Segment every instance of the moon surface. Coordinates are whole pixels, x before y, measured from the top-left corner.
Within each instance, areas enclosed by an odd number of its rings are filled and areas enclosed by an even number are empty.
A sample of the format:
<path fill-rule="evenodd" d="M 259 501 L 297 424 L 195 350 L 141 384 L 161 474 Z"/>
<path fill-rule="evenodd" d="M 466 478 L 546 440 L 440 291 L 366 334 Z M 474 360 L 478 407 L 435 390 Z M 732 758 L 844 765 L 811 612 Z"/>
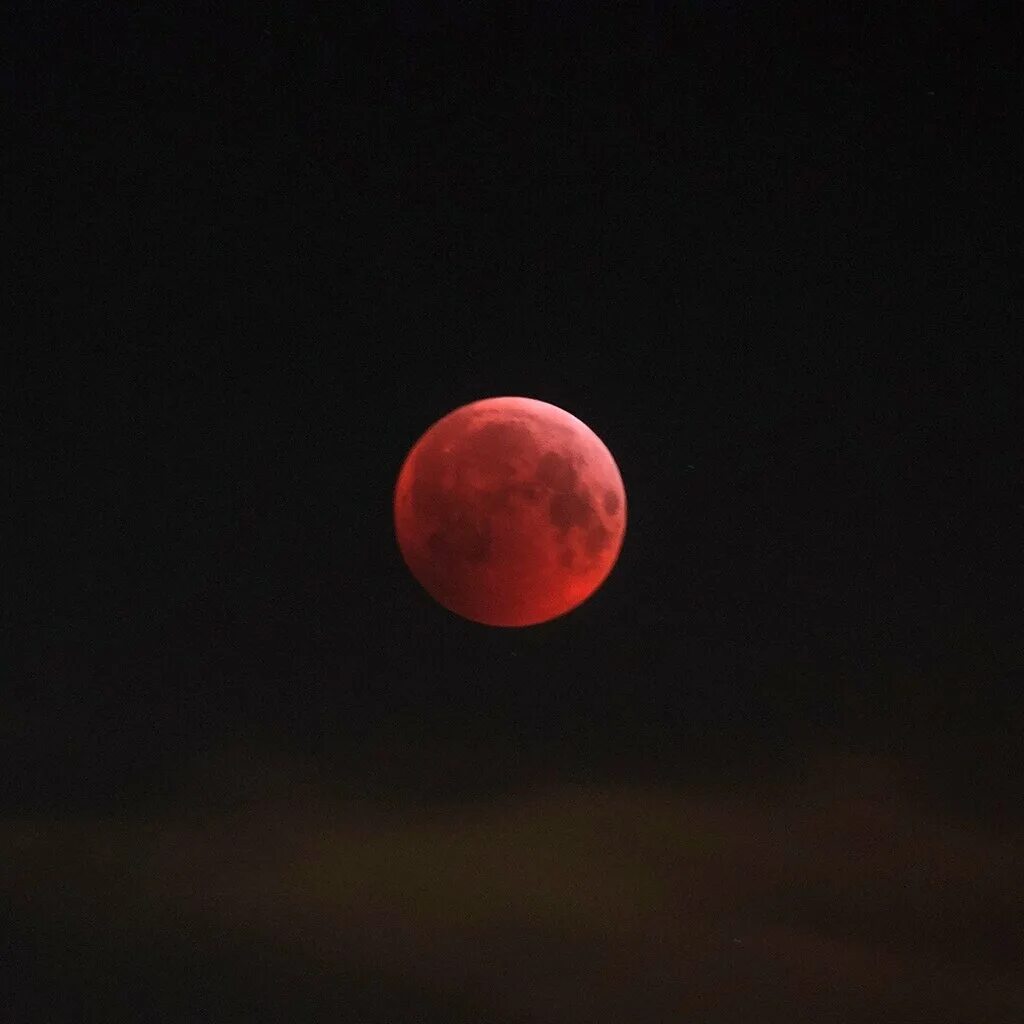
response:
<path fill-rule="evenodd" d="M 394 496 L 395 533 L 401 553 L 412 574 L 437 602 L 463 617 L 487 625 L 513 627 L 533 625 L 561 616 L 587 600 L 607 578 L 621 551 L 626 521 L 626 495 L 619 469 L 605 445 L 584 422 L 552 404 L 524 397 L 493 397 L 459 407 L 431 426 L 411 449 L 398 475 Z"/>

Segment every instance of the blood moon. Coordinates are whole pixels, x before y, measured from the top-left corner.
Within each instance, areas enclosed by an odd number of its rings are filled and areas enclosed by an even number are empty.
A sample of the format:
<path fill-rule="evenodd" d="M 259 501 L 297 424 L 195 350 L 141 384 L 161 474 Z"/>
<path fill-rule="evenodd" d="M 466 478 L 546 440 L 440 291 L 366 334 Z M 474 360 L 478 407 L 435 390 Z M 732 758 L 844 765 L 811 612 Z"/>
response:
<path fill-rule="evenodd" d="M 606 580 L 618 557 L 625 532 L 626 496 L 618 467 L 605 445 L 583 422 L 555 405 L 524 397 L 492 397 L 457 408 L 428 429 L 410 451 L 398 475 L 394 495 L 395 532 L 400 551 L 415 579 L 443 606 L 467 619 L 493 626 L 525 627 L 555 618 L 582 604 Z"/>

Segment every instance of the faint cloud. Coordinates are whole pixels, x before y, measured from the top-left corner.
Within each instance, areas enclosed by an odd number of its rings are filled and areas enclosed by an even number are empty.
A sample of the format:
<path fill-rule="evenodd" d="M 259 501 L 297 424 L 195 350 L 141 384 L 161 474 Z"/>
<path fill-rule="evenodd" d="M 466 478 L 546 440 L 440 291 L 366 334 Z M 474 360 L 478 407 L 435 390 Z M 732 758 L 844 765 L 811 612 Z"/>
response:
<path fill-rule="evenodd" d="M 553 786 L 499 799 L 402 808 L 333 797 L 307 783 L 245 792 L 233 807 L 186 808 L 148 821 L 8 822 L 2 827 L 8 870 L 2 895 L 15 919 L 62 921 L 118 937 L 125 948 L 154 930 L 198 956 L 242 935 L 273 969 L 273 955 L 294 960 L 327 979 L 357 970 L 381 972 L 460 1012 L 494 1022 L 657 1022 L 694 1018 L 709 1022 L 841 1020 L 846 1024 L 915 1020 L 992 1023 L 1022 1020 L 1024 991 L 1016 960 L 1023 943 L 1020 838 L 997 837 L 921 808 L 895 764 L 835 761 L 823 763 L 805 783 L 771 791 L 720 794 L 645 786 Z"/>

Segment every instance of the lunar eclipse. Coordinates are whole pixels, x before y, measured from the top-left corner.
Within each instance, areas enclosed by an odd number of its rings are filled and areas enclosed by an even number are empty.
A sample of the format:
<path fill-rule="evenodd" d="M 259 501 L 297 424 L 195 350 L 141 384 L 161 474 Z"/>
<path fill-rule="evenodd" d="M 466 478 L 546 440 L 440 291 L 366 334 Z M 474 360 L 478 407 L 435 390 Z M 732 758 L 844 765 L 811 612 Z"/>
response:
<path fill-rule="evenodd" d="M 586 424 L 559 407 L 531 398 L 506 396 L 483 399 L 455 409 L 431 426 L 412 448 L 399 471 L 394 494 L 395 533 L 400 551 L 413 576 L 438 603 L 462 617 L 491 626 L 522 627 L 561 617 L 587 600 L 605 582 L 621 551 L 626 521 L 626 498 L 622 477 L 608 448 Z"/>

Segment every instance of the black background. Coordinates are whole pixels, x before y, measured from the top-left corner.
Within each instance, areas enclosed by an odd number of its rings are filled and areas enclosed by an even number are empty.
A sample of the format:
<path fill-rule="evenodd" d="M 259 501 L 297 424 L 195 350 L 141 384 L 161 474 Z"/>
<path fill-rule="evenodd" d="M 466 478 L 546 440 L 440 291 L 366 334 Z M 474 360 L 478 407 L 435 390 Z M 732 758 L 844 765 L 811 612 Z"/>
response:
<path fill-rule="evenodd" d="M 228 801 L 272 783 L 279 762 L 326 788 L 401 806 L 497 795 L 557 780 L 741 788 L 758 779 L 801 780 L 822 752 L 899 761 L 914 780 L 917 805 L 1006 834 L 1021 827 L 1021 487 L 1020 411 L 1017 73 L 1005 50 L 1016 20 L 982 5 L 806 5 L 383 4 L 373 17 L 333 7 L 301 15 L 279 5 L 215 12 L 205 5 L 34 4 L 17 4 L 5 81 L 18 121 L 5 161 L 6 248 L 12 257 L 6 450 L 10 460 L 4 567 L 3 802 L 11 818 L 157 814 L 180 803 L 183 784 L 209 757 L 240 765 L 191 800 Z M 495 394 L 524 394 L 561 405 L 593 427 L 618 459 L 630 502 L 626 541 L 616 570 L 592 600 L 563 619 L 525 630 L 494 630 L 457 619 L 432 603 L 407 573 L 392 537 L 391 492 L 403 456 L 425 428 L 456 405 Z"/>

